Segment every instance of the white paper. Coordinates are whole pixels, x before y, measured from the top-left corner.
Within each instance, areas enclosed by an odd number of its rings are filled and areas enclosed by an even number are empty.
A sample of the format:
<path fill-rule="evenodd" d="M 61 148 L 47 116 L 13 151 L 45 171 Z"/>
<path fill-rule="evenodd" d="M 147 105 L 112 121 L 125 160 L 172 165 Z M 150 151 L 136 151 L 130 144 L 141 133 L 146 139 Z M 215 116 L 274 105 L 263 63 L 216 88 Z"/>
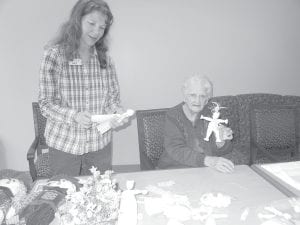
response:
<path fill-rule="evenodd" d="M 125 113 L 121 114 L 108 114 L 96 115 L 92 115 L 91 117 L 91 121 L 94 122 L 99 123 L 103 123 L 107 121 L 111 121 L 113 119 L 119 119 L 117 120 L 122 121 L 123 119 L 131 116 L 134 115 L 134 110 L 130 109 L 128 109 Z"/>
<path fill-rule="evenodd" d="M 293 177 L 299 177 L 300 175 L 300 163 L 299 161 L 297 162 L 281 163 L 277 164 L 273 164 L 261 165 L 261 167 L 265 169 L 269 172 L 276 176 L 280 179 L 286 183 L 290 185 L 298 190 L 300 190 L 300 182 L 296 181 Z"/>
<path fill-rule="evenodd" d="M 101 134 L 102 135 L 111 129 L 111 122 L 113 119 L 117 119 L 119 121 L 117 122 L 122 122 L 123 119 L 131 117 L 133 114 L 134 116 L 134 110 L 130 109 L 128 109 L 125 113 L 121 114 L 112 114 L 96 115 L 92 115 L 91 120 L 92 122 L 97 123 L 98 123 L 97 128 L 97 129 Z"/>
<path fill-rule="evenodd" d="M 106 115 L 92 115 L 91 117 L 91 121 L 94 122 L 99 123 L 103 123 L 109 121 L 110 121 L 116 117 L 118 117 L 121 115 L 119 114 L 108 114 Z"/>
<path fill-rule="evenodd" d="M 101 134 L 102 135 L 107 132 L 107 131 L 111 129 L 111 126 L 110 121 L 105 121 L 107 122 L 104 122 L 98 125 L 97 128 L 97 129 Z"/>

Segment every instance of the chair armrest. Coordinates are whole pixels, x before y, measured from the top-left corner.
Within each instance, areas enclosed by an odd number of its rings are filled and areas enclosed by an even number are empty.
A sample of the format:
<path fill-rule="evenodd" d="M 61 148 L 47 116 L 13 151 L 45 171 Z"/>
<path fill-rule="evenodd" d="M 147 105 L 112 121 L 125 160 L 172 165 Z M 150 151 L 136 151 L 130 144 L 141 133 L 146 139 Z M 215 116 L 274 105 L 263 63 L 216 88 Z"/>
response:
<path fill-rule="evenodd" d="M 27 153 L 27 159 L 29 163 L 29 168 L 30 174 L 32 178 L 33 181 L 35 181 L 37 177 L 37 172 L 35 166 L 34 160 L 36 151 L 37 151 L 37 147 L 39 142 L 38 138 L 36 137 L 30 147 Z"/>
<path fill-rule="evenodd" d="M 33 159 L 35 158 L 35 154 L 37 150 L 38 142 L 39 142 L 38 137 L 35 137 L 35 138 L 28 151 L 27 152 L 27 160 Z"/>

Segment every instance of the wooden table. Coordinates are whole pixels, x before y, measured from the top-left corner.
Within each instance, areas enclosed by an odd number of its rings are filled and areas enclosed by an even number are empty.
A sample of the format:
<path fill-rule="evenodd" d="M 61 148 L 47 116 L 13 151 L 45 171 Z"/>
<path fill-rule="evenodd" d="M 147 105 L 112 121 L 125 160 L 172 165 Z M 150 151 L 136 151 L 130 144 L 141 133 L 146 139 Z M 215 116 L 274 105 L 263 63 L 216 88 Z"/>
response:
<path fill-rule="evenodd" d="M 224 219 L 218 219 L 216 224 L 229 225 L 254 225 L 262 223 L 257 216 L 258 209 L 272 202 L 281 200 L 286 198 L 286 196 L 261 177 L 249 167 L 244 166 L 236 166 L 235 171 L 230 174 L 223 174 L 212 169 L 208 168 L 198 168 L 184 169 L 164 170 L 148 171 L 129 173 L 116 174 L 116 178 L 121 187 L 125 189 L 126 180 L 135 180 L 136 184 L 136 189 L 144 189 L 149 185 L 156 185 L 161 182 L 174 181 L 175 185 L 168 187 L 161 187 L 165 190 L 170 191 L 175 194 L 187 195 L 193 207 L 197 207 L 200 199 L 201 195 L 207 192 L 218 192 L 234 197 L 230 206 L 219 210 L 220 212 L 228 214 L 228 218 Z M 139 204 L 139 212 L 143 215 L 141 220 L 139 220 L 139 225 L 166 225 L 168 221 L 167 217 L 162 214 L 157 214 L 150 217 L 145 211 L 143 201 L 143 197 L 137 197 Z M 240 216 L 246 207 L 249 207 L 250 211 L 246 221 L 241 221 Z M 201 224 L 200 221 L 191 220 L 183 222 L 186 225 Z"/>
<path fill-rule="evenodd" d="M 252 165 L 253 170 L 254 170 L 282 192 L 283 193 L 289 197 L 300 197 L 300 161 L 295 161 L 297 162 L 291 162 L 277 163 L 258 165 Z"/>

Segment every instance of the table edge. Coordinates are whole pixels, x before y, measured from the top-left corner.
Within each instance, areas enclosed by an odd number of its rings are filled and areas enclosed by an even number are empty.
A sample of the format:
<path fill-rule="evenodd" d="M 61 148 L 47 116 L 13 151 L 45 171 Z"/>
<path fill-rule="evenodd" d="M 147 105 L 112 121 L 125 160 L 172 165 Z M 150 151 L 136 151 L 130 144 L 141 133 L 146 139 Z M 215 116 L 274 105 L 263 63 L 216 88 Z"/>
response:
<path fill-rule="evenodd" d="M 281 192 L 288 197 L 298 197 L 294 192 L 290 190 L 284 185 L 280 182 L 278 178 L 277 178 L 259 165 L 255 164 L 256 165 L 251 165 L 251 167 L 256 173 L 267 181 L 273 186 L 279 190 Z M 294 188 L 287 184 L 285 184 L 292 188 Z"/>

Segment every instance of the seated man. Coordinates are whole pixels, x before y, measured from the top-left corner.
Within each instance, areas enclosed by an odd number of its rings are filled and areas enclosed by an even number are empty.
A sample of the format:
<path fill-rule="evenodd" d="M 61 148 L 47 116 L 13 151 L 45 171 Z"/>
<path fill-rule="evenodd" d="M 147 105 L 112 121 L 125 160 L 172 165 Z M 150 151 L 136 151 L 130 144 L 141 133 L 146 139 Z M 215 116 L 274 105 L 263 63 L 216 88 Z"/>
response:
<path fill-rule="evenodd" d="M 163 169 L 169 168 L 192 167 L 199 167 L 206 166 L 214 168 L 222 172 L 232 172 L 234 168 L 233 162 L 224 157 L 232 151 L 232 146 L 230 141 L 232 138 L 232 130 L 229 128 L 222 125 L 218 126 L 220 137 L 220 141 L 216 142 L 216 138 L 212 135 L 208 141 L 204 140 L 206 136 L 208 121 L 204 120 L 200 118 L 201 115 L 211 117 L 212 114 L 208 105 L 208 100 L 212 97 L 213 89 L 211 81 L 206 77 L 192 76 L 185 81 L 182 87 L 184 102 L 183 102 L 169 110 L 166 115 L 165 132 L 164 141 L 165 149 L 160 158 L 158 164 L 158 168 Z"/>

